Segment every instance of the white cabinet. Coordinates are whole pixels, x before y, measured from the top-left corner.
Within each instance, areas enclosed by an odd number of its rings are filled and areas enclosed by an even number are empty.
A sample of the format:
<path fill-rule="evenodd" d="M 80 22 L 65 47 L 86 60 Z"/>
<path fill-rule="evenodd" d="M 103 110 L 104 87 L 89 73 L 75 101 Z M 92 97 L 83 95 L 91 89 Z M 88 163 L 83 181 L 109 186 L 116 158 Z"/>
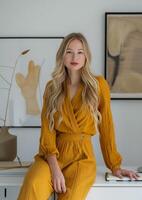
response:
<path fill-rule="evenodd" d="M 132 200 L 142 200 L 142 182 L 135 181 L 131 182 L 126 182 L 128 181 L 122 182 L 109 182 L 105 181 L 104 177 L 106 169 L 102 167 L 98 167 L 96 180 L 94 184 L 91 188 L 86 199 L 87 200 L 115 200 L 113 199 L 118 200 L 122 199 L 127 200 L 127 199 Z M 27 169 L 11 169 L 13 170 L 8 170 L 0 171 L 0 200 L 17 200 L 17 198 L 20 188 L 22 184 L 25 173 Z M 50 199 L 50 200 L 54 200 L 54 199 L 53 195 Z M 135 169 L 133 168 L 135 167 L 131 168 L 129 169 Z"/>
<path fill-rule="evenodd" d="M 14 168 L 16 169 L 4 170 L 0 170 L 0 200 L 17 200 L 17 199 L 19 192 L 21 186 L 24 178 L 24 176 L 27 170 L 27 168 L 16 168 L 18 169 Z M 49 200 L 54 200 L 54 199 L 53 195 Z"/>
<path fill-rule="evenodd" d="M 95 187 L 91 188 L 91 189 L 86 200 L 94 200 L 92 199 L 99 200 L 118 200 L 122 199 L 127 200 L 142 200 L 142 186 L 141 188 L 139 187 L 140 188 L 134 187 L 121 187 L 117 186 L 119 187 Z"/>
<path fill-rule="evenodd" d="M 19 192 L 20 187 L 18 186 L 7 186 L 5 189 L 5 193 L 6 191 L 5 195 L 5 199 L 8 200 L 16 200 Z"/>
<path fill-rule="evenodd" d="M 127 181 L 120 182 L 113 181 L 109 182 L 104 180 L 105 174 L 105 168 L 101 167 L 99 167 L 97 173 L 96 181 L 90 190 L 90 192 L 89 192 L 86 200 L 115 200 L 113 199 L 118 200 L 122 199 L 127 200 L 142 200 L 142 181 L 131 181 L 133 182 Z M 134 167 L 124 167 L 126 168 L 135 169 L 137 169 Z"/>
<path fill-rule="evenodd" d="M 21 184 L 22 184 L 23 178 L 27 169 L 20 169 L 16 168 L 18 169 L 2 170 L 0 170 L 0 200 L 17 200 L 17 198 Z"/>

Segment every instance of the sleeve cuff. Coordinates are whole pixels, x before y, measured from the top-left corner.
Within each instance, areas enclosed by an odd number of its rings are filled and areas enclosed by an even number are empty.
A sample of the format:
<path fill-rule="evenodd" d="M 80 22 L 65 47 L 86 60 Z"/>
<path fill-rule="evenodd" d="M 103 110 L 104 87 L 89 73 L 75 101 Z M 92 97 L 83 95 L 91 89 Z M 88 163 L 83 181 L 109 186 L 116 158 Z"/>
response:
<path fill-rule="evenodd" d="M 121 169 L 120 165 L 115 165 L 117 166 L 113 166 L 111 169 L 112 173 L 114 170 Z"/>
<path fill-rule="evenodd" d="M 49 152 L 47 153 L 46 153 L 44 157 L 45 157 L 46 160 L 48 156 L 56 155 L 56 158 L 59 158 L 59 152 Z"/>
<path fill-rule="evenodd" d="M 40 147 L 39 154 L 40 155 L 45 159 L 48 157 L 46 156 L 52 155 L 56 155 L 56 158 L 59 158 L 59 153 L 58 149 L 48 149 L 44 150 L 41 148 Z"/>

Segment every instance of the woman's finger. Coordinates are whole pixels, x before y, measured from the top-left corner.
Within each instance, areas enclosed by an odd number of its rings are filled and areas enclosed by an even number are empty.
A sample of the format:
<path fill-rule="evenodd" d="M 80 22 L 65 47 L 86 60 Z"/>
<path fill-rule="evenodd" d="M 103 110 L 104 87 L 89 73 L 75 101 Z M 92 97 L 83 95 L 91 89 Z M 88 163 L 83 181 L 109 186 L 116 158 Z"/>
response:
<path fill-rule="evenodd" d="M 139 176 L 140 178 L 139 174 L 135 173 L 133 173 L 133 175 L 134 179 L 138 180 Z"/>
<path fill-rule="evenodd" d="M 124 175 L 129 177 L 130 179 L 131 180 L 136 179 L 137 180 L 139 176 L 138 174 L 132 171 L 125 171 Z"/>
<path fill-rule="evenodd" d="M 62 192 L 61 187 L 61 183 L 60 179 L 57 179 L 57 189 L 58 193 L 61 193 Z"/>
<path fill-rule="evenodd" d="M 63 181 L 61 186 L 62 188 L 63 193 L 67 192 L 66 191 L 66 188 L 65 181 Z"/>
<path fill-rule="evenodd" d="M 53 186 L 56 193 L 57 191 L 56 181 L 54 181 L 53 179 Z"/>
<path fill-rule="evenodd" d="M 128 173 L 128 175 L 131 181 L 132 179 L 133 181 L 133 175 L 130 171 L 130 173 Z"/>
<path fill-rule="evenodd" d="M 138 180 L 138 176 L 135 174 L 133 174 L 133 178 L 136 180 Z"/>

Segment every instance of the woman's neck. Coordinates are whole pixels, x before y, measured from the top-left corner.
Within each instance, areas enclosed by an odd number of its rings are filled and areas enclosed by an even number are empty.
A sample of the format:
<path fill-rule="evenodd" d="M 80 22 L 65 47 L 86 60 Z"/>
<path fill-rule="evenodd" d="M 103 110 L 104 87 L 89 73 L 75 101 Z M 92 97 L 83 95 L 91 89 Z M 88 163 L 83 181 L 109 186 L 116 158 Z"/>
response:
<path fill-rule="evenodd" d="M 68 79 L 68 83 L 73 86 L 75 86 L 79 84 L 80 84 L 81 80 L 80 72 L 78 71 L 70 71 L 72 70 L 68 71 L 68 75 L 69 75 Z"/>

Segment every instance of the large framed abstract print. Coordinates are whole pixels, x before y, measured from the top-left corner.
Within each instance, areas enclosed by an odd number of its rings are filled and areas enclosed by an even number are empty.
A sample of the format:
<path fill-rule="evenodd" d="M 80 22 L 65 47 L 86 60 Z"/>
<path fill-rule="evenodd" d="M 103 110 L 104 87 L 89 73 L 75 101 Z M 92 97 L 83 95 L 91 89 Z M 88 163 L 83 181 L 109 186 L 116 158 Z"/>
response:
<path fill-rule="evenodd" d="M 56 54 L 59 47 L 64 37 L 0 37 L 0 126 L 19 127 L 40 127 L 40 118 L 43 100 L 43 95 L 46 84 L 51 78 L 51 73 L 53 72 L 55 65 Z"/>
<path fill-rule="evenodd" d="M 105 77 L 109 85 L 111 93 L 111 99 L 142 99 L 142 13 L 114 12 L 106 12 L 105 15 Z"/>

